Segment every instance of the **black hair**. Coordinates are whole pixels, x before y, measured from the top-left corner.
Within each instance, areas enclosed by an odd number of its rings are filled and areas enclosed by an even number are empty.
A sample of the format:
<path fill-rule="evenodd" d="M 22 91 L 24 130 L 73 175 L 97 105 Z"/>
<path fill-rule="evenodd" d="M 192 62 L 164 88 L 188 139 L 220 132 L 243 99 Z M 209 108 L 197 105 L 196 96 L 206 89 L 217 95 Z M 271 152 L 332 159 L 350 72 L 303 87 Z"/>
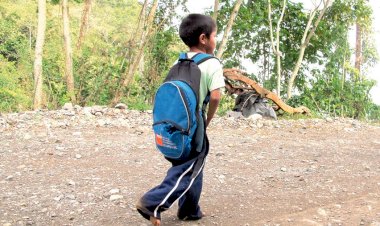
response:
<path fill-rule="evenodd" d="M 195 46 L 199 44 L 199 37 L 201 34 L 205 34 L 207 38 L 210 38 L 211 33 L 216 29 L 216 22 L 209 16 L 204 15 L 200 14 L 190 14 L 184 18 L 181 23 L 179 29 L 179 33 L 180 37 L 185 44 L 189 47 L 191 47 Z"/>

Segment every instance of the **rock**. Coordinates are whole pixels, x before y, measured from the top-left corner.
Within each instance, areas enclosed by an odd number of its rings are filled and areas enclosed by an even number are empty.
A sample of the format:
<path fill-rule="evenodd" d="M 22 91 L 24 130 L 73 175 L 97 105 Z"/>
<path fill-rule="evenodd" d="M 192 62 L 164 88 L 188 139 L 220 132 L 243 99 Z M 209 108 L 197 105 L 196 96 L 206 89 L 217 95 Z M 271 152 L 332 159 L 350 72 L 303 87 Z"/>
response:
<path fill-rule="evenodd" d="M 318 208 L 317 213 L 318 211 L 318 214 L 325 217 L 326 215 L 327 217 L 327 215 L 326 211 L 322 208 Z"/>
<path fill-rule="evenodd" d="M 56 146 L 55 149 L 57 151 L 64 151 L 65 149 L 65 147 L 60 146 Z"/>
<path fill-rule="evenodd" d="M 89 116 L 87 117 L 92 117 L 95 115 L 93 114 L 92 113 L 92 109 L 89 107 L 84 107 L 82 111 L 84 115 Z"/>
<path fill-rule="evenodd" d="M 64 196 L 62 195 L 60 195 L 53 198 L 53 199 L 58 202 L 63 199 Z"/>
<path fill-rule="evenodd" d="M 262 115 L 258 114 L 252 114 L 254 115 L 250 115 L 247 119 L 254 122 L 259 120 L 263 118 Z"/>
<path fill-rule="evenodd" d="M 111 189 L 109 192 L 111 195 L 120 193 L 120 190 L 118 189 Z"/>
<path fill-rule="evenodd" d="M 256 123 L 256 127 L 259 128 L 265 127 L 264 126 L 264 125 L 261 121 L 257 121 Z"/>
<path fill-rule="evenodd" d="M 347 132 L 355 132 L 355 129 L 353 128 L 345 128 L 343 129 Z"/>
<path fill-rule="evenodd" d="M 263 122 L 264 126 L 268 127 L 272 127 L 273 125 L 272 121 L 267 120 Z"/>
<path fill-rule="evenodd" d="M 99 106 L 95 105 L 97 106 L 93 106 L 91 109 L 91 113 L 94 115 L 99 116 L 103 115 L 104 111 L 103 112 L 103 107 Z"/>
<path fill-rule="evenodd" d="M 120 109 L 128 109 L 128 106 L 127 105 L 122 103 L 117 103 L 119 104 L 116 104 L 115 108 Z"/>
<path fill-rule="evenodd" d="M 82 107 L 78 105 L 75 105 L 74 108 L 75 111 L 77 112 L 81 111 Z"/>
<path fill-rule="evenodd" d="M 288 170 L 284 167 L 282 167 L 281 170 L 282 172 L 286 172 Z"/>
<path fill-rule="evenodd" d="M 67 110 L 71 111 L 74 110 L 73 104 L 71 103 L 65 103 L 63 107 L 62 108 L 63 110 Z"/>
<path fill-rule="evenodd" d="M 73 194 L 69 194 L 65 196 L 67 199 L 71 200 L 75 200 L 76 198 L 77 197 Z"/>
<path fill-rule="evenodd" d="M 123 197 L 124 196 L 115 194 L 110 196 L 110 201 L 115 201 L 116 200 L 123 199 Z"/>
<path fill-rule="evenodd" d="M 41 209 L 40 213 L 45 213 L 49 210 L 46 208 L 42 208 L 44 209 Z"/>
<path fill-rule="evenodd" d="M 73 132 L 73 136 L 81 136 L 82 134 L 82 132 L 78 132 L 80 131 L 76 132 Z"/>
<path fill-rule="evenodd" d="M 217 176 L 217 177 L 220 182 L 220 183 L 224 183 L 225 181 L 224 182 L 225 176 L 224 175 L 221 175 Z"/>
<path fill-rule="evenodd" d="M 234 119 L 240 119 L 244 118 L 244 117 L 241 112 L 233 111 L 229 111 L 226 113 L 226 117 Z"/>
<path fill-rule="evenodd" d="M 77 159 L 79 159 L 83 157 L 79 154 L 76 154 L 75 157 Z"/>
<path fill-rule="evenodd" d="M 217 152 L 215 155 L 219 157 L 220 156 L 224 156 L 225 154 L 221 152 Z"/>
<path fill-rule="evenodd" d="M 5 180 L 8 181 L 12 181 L 14 177 L 15 176 L 10 175 L 8 176 L 7 176 Z"/>
<path fill-rule="evenodd" d="M 24 140 L 29 140 L 33 137 L 28 133 L 26 133 L 24 136 Z"/>

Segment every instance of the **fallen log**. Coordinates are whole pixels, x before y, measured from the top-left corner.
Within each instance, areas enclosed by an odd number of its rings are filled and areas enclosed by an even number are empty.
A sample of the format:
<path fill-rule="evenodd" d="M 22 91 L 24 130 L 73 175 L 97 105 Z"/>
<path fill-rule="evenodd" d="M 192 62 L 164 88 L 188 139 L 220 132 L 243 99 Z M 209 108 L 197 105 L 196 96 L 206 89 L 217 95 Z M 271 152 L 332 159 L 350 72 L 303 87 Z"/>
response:
<path fill-rule="evenodd" d="M 284 102 L 274 93 L 262 87 L 256 82 L 244 75 L 245 73 L 242 71 L 238 69 L 224 69 L 223 72 L 226 79 L 235 81 L 239 81 L 246 84 L 249 87 L 241 86 L 234 86 L 230 83 L 226 81 L 226 88 L 229 94 L 236 93 L 243 90 L 248 89 L 253 89 L 259 94 L 263 97 L 267 98 L 271 100 L 282 110 L 291 114 L 298 113 L 309 115 L 310 115 L 311 111 L 306 107 L 302 106 L 295 108 L 292 107 L 288 105 Z"/>

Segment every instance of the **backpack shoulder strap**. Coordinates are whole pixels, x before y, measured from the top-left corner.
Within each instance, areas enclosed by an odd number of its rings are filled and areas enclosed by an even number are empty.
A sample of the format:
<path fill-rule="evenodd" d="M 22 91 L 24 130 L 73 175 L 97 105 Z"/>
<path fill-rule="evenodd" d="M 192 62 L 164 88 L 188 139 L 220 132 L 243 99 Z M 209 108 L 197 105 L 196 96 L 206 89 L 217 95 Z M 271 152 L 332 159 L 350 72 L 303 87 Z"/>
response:
<path fill-rule="evenodd" d="M 180 52 L 179 61 L 184 60 L 188 60 L 189 58 L 188 59 L 188 54 L 184 52 L 182 52 L 181 54 Z"/>
<path fill-rule="evenodd" d="M 218 58 L 212 55 L 204 53 L 198 53 L 194 55 L 191 59 L 198 65 L 210 59 L 214 58 L 218 60 L 219 60 Z"/>

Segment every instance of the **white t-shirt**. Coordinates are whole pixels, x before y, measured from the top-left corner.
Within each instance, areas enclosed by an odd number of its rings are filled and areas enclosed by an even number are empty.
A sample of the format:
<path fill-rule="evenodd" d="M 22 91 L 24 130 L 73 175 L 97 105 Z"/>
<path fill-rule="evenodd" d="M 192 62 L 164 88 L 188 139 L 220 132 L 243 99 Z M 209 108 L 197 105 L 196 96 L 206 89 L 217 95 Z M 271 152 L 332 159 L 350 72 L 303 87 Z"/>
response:
<path fill-rule="evenodd" d="M 199 95 L 199 106 L 201 110 L 203 103 L 203 101 L 206 97 L 207 93 L 220 88 L 223 88 L 225 85 L 223 73 L 223 69 L 222 65 L 218 59 L 213 58 L 211 58 L 197 66 L 201 69 L 201 77 Z M 193 57 L 196 53 L 197 52 L 189 52 L 187 53 L 189 58 Z"/>

